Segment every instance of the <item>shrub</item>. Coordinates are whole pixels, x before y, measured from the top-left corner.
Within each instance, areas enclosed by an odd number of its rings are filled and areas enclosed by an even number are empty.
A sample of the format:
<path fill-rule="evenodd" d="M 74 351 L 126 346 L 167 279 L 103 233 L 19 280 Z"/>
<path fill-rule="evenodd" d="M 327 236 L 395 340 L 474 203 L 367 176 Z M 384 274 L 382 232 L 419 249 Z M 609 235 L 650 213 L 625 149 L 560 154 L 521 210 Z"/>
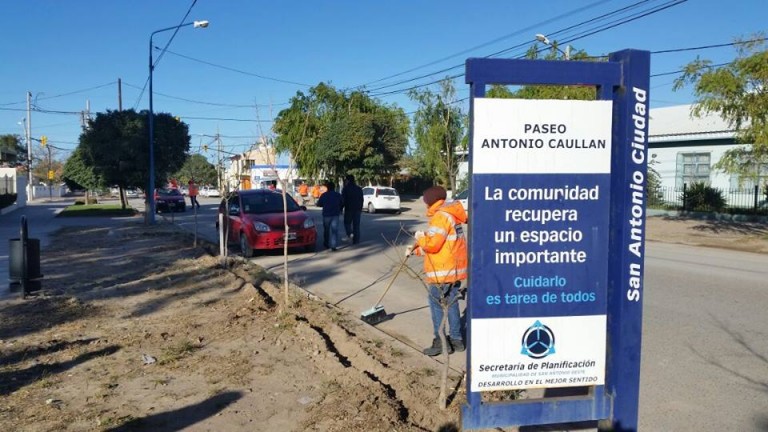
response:
<path fill-rule="evenodd" d="M 722 192 L 702 182 L 698 182 L 690 185 L 685 189 L 681 197 L 683 203 L 683 210 L 696 211 L 721 211 L 725 206 L 725 199 Z"/>
<path fill-rule="evenodd" d="M 85 205 L 85 200 L 83 199 L 79 199 L 75 201 L 74 205 Z M 97 204 L 98 202 L 99 201 L 95 198 L 88 198 L 88 204 Z"/>

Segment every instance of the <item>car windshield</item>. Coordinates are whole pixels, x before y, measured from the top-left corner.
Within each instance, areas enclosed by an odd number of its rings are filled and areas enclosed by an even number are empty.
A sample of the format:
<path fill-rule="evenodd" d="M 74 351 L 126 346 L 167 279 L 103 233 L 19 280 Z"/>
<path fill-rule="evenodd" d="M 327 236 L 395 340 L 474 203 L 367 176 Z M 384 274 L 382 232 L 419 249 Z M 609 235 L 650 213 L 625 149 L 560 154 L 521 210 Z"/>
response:
<path fill-rule="evenodd" d="M 454 198 L 457 199 L 465 199 L 469 196 L 468 195 L 469 190 L 467 189 L 457 194 Z"/>
<path fill-rule="evenodd" d="M 282 194 L 276 193 L 264 193 L 262 194 L 243 195 L 242 198 L 243 211 L 246 213 L 256 214 L 275 213 L 283 213 L 283 199 Z M 287 211 L 292 212 L 300 210 L 300 208 L 296 202 L 288 195 L 286 195 L 287 205 Z"/>
<path fill-rule="evenodd" d="M 381 188 L 379 189 L 378 190 L 378 195 L 397 196 L 397 192 L 395 189 L 387 188 Z"/>
<path fill-rule="evenodd" d="M 176 189 L 170 188 L 161 188 L 163 189 L 158 189 L 157 192 L 159 196 L 181 196 L 180 192 Z"/>

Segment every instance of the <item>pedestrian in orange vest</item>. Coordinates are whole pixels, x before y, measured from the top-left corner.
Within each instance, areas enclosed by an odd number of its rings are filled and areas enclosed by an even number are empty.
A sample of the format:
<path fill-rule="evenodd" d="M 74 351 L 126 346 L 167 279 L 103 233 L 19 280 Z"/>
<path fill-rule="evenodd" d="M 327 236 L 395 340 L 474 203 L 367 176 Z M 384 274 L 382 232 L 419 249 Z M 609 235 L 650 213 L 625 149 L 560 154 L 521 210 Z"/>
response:
<path fill-rule="evenodd" d="M 312 188 L 312 195 L 314 203 L 316 203 L 319 198 L 321 194 L 320 190 L 320 186 L 318 184 L 314 184 Z"/>
<path fill-rule="evenodd" d="M 439 326 L 443 318 L 443 308 L 441 304 L 447 304 L 448 324 L 450 331 L 447 340 L 449 353 L 465 351 L 465 347 L 460 326 L 460 314 L 458 300 L 461 281 L 467 279 L 467 244 L 462 225 L 467 222 L 467 215 L 460 201 L 446 202 L 446 189 L 435 185 L 423 192 L 423 200 L 427 207 L 426 215 L 430 218 L 427 231 L 419 231 L 415 233 L 416 245 L 406 247 L 406 257 L 412 254 L 424 256 L 424 266 L 425 278 L 429 288 L 429 296 L 428 300 L 432 318 L 434 339 L 431 346 L 423 350 L 424 354 L 435 357 L 443 352 Z"/>
<path fill-rule="evenodd" d="M 200 206 L 197 200 L 198 190 L 198 186 L 195 184 L 193 179 L 190 179 L 188 183 L 188 192 L 190 199 L 191 204 L 191 208 L 194 208 L 196 206 L 199 210 Z"/>
<path fill-rule="evenodd" d="M 298 189 L 298 192 L 301 198 L 303 206 L 304 205 L 305 205 L 307 201 L 309 192 L 309 187 L 303 180 Z"/>

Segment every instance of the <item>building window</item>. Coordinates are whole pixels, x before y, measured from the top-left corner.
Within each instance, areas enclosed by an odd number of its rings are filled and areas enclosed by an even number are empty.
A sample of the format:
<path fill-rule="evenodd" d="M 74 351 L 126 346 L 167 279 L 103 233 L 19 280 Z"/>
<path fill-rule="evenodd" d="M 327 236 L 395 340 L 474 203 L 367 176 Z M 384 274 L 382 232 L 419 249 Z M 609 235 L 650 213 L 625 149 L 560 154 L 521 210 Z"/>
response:
<path fill-rule="evenodd" d="M 738 174 L 732 174 L 730 177 L 730 187 L 733 189 L 746 189 L 751 190 L 756 185 L 763 187 L 768 184 L 768 163 L 751 164 L 754 166 L 759 166 L 759 170 L 756 168 L 749 169 L 750 174 L 746 174 L 742 175 Z"/>
<path fill-rule="evenodd" d="M 676 182 L 676 188 L 682 188 L 684 184 L 690 185 L 694 183 L 701 182 L 706 184 L 710 184 L 710 177 L 711 155 L 709 152 L 703 153 L 677 153 L 677 159 Z"/>

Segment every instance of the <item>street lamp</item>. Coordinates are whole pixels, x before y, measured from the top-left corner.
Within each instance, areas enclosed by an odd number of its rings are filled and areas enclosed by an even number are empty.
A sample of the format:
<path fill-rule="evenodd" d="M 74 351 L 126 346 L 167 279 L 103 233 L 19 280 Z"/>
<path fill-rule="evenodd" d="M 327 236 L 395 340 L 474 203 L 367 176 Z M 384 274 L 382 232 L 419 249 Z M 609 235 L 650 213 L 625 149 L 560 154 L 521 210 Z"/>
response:
<path fill-rule="evenodd" d="M 149 224 L 155 224 L 155 216 L 156 204 L 154 195 L 155 181 L 154 156 L 154 126 L 153 103 L 153 72 L 154 68 L 153 59 L 153 44 L 152 40 L 155 34 L 192 25 L 195 28 L 206 28 L 210 23 L 206 20 L 185 23 L 175 26 L 157 30 L 151 33 L 149 41 L 149 135 L 149 184 L 146 193 L 148 202 Z"/>
<path fill-rule="evenodd" d="M 550 42 L 550 41 L 545 35 L 541 34 L 536 34 L 535 36 L 536 40 L 552 47 L 561 52 L 564 56 L 565 60 L 570 60 L 570 45 L 566 45 L 566 50 L 564 51 L 554 44 Z"/>

